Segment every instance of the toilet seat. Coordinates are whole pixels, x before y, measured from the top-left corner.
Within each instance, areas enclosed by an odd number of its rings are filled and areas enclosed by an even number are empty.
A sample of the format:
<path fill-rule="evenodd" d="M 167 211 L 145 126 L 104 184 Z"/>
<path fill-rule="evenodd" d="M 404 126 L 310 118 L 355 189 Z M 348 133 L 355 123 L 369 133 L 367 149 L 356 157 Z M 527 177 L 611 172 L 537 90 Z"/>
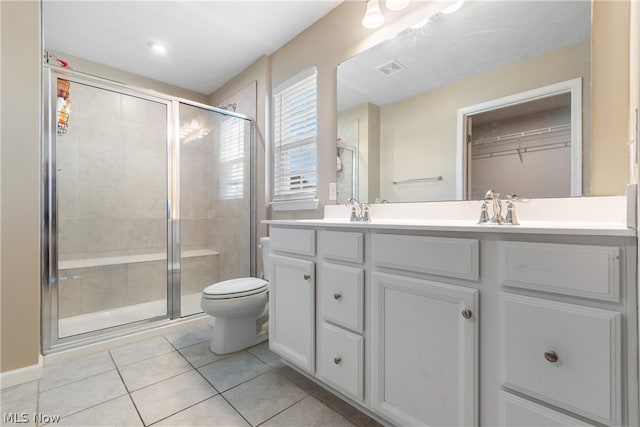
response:
<path fill-rule="evenodd" d="M 257 294 L 267 290 L 269 282 L 256 278 L 248 277 L 246 278 L 241 278 L 228 280 L 212 284 L 205 288 L 203 292 L 203 298 L 213 300 L 237 298 Z"/>

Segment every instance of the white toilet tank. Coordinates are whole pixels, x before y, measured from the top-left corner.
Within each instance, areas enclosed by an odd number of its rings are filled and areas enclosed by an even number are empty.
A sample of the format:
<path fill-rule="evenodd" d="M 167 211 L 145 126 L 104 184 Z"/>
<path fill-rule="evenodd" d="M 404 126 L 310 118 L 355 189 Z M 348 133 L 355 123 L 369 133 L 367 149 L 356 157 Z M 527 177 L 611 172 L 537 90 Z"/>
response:
<path fill-rule="evenodd" d="M 260 245 L 262 249 L 263 266 L 264 272 L 264 280 L 270 280 L 269 261 L 269 237 L 260 237 Z"/>

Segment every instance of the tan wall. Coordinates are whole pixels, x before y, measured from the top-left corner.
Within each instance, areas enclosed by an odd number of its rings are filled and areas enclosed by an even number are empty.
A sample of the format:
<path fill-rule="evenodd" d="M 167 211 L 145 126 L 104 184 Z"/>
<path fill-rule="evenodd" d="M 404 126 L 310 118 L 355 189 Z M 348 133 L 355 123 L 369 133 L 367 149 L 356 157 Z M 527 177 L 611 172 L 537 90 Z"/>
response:
<path fill-rule="evenodd" d="M 39 1 L 1 1 L 1 109 L 1 214 L 1 240 L 0 317 L 0 371 L 4 372 L 38 363 L 40 335 L 40 205 L 39 201 L 40 187 L 40 7 Z"/>
<path fill-rule="evenodd" d="M 629 108 L 629 31 L 630 1 L 604 1 L 594 1 L 592 28 L 592 76 L 593 80 L 592 95 L 592 113 L 591 182 L 591 191 L 593 195 L 624 195 L 625 185 L 629 180 L 628 128 Z"/>
<path fill-rule="evenodd" d="M 381 132 L 380 197 L 393 201 L 456 200 L 456 144 L 452 142 L 457 140 L 457 113 L 458 109 L 579 77 L 583 78 L 583 120 L 589 124 L 591 98 L 589 57 L 590 53 L 590 42 L 584 42 L 458 82 L 381 107 Z M 443 181 L 408 185 L 393 185 L 392 180 L 418 178 L 443 175 Z M 583 131 L 583 150 L 588 154 L 590 134 L 588 124 Z M 589 175 L 589 155 L 584 162 L 585 177 Z M 503 194 L 516 192 L 505 187 Z M 624 184 L 620 184 L 619 192 L 624 190 Z M 588 183 L 583 187 L 588 195 Z"/>

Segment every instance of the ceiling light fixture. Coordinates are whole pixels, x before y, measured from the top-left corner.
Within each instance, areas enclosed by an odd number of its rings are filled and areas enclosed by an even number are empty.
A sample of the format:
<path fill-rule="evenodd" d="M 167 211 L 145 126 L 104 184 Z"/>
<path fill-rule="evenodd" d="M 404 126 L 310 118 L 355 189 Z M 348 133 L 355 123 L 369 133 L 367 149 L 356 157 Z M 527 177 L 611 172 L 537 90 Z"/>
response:
<path fill-rule="evenodd" d="M 153 41 L 151 42 L 149 42 L 148 45 L 155 53 L 160 54 L 164 54 L 166 53 L 166 49 L 165 46 L 157 42 Z"/>
<path fill-rule="evenodd" d="M 362 21 L 362 25 L 367 28 L 374 29 L 379 27 L 383 24 L 385 19 L 381 12 L 378 0 L 366 0 L 367 9 L 364 17 Z"/>
<path fill-rule="evenodd" d="M 392 11 L 398 11 L 403 9 L 407 7 L 411 1 L 412 0 L 386 0 L 385 4 L 387 8 L 388 9 Z"/>

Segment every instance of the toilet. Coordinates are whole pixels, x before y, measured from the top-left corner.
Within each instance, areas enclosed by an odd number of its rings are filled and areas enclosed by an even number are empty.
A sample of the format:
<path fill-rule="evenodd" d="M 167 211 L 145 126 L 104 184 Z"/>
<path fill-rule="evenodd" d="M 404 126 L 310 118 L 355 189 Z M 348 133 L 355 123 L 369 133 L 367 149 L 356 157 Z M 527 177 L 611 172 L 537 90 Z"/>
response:
<path fill-rule="evenodd" d="M 252 277 L 248 277 L 228 280 L 212 284 L 205 288 L 202 294 L 201 303 L 202 310 L 215 318 L 210 346 L 211 351 L 217 354 L 224 354 L 238 351 L 257 344 L 268 339 L 268 306 L 269 238 L 264 236 L 260 240 L 264 265 L 264 276 L 266 280 Z"/>

